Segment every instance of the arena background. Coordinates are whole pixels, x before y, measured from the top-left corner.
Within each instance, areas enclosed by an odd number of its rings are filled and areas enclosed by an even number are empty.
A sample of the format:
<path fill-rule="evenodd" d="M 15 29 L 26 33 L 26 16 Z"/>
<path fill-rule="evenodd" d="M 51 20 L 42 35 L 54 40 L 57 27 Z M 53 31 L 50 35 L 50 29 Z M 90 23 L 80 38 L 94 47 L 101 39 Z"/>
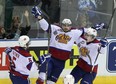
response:
<path fill-rule="evenodd" d="M 28 9 L 30 14 L 30 20 L 32 28 L 31 29 L 28 35 L 29 35 L 30 38 L 31 36 L 32 42 L 29 52 L 34 56 L 38 55 L 42 55 L 43 53 L 47 53 L 47 34 L 41 30 L 41 29 L 36 21 L 33 17 L 31 13 L 31 9 L 33 5 L 29 5 L 29 4 L 25 6 L 15 5 L 12 8 L 11 3 L 12 0 L 0 0 L 0 25 L 2 25 L 3 26 L 5 22 L 5 16 L 11 12 L 13 8 L 13 16 L 17 15 L 21 17 L 22 25 L 26 25 L 25 24 L 24 18 L 22 13 L 23 13 L 25 9 Z M 116 32 L 115 34 L 116 28 L 115 29 L 116 23 L 116 13 L 115 13 L 107 33 L 107 38 L 109 42 L 109 44 L 104 55 L 99 55 L 98 61 L 99 65 L 99 68 L 97 78 L 95 79 L 94 84 L 116 84 L 116 80 L 115 82 L 116 76 L 116 38 Z M 100 23 L 103 22 L 107 24 L 108 24 L 111 18 L 112 14 L 112 12 L 116 4 L 114 4 L 115 0 L 95 0 L 97 3 L 98 7 L 96 11 L 90 10 L 90 11 L 96 14 L 100 19 L 93 18 L 93 19 L 95 23 L 92 23 L 87 26 L 92 26 L 96 23 Z M 9 75 L 7 65 L 8 62 L 5 54 L 3 51 L 6 47 L 18 45 L 17 43 L 17 39 L 13 39 L 9 40 L 5 39 L 0 39 L 0 84 L 11 84 L 11 82 L 8 75 Z M 79 27 L 79 24 L 80 20 L 78 16 L 79 13 L 80 15 L 80 11 L 78 10 L 77 1 L 80 1 L 78 0 L 60 0 L 61 14 L 60 21 L 64 18 L 70 18 L 73 22 L 73 26 Z M 74 51 L 72 55 L 72 59 L 68 60 L 66 64 L 65 69 L 62 73 L 60 78 L 57 83 L 58 84 L 63 84 L 62 81 L 64 80 L 61 78 L 70 73 L 70 70 L 75 66 L 77 58 L 76 56 L 79 55 L 78 50 L 78 49 L 74 44 L 72 51 Z M 30 79 L 31 77 L 31 83 L 34 84 L 35 84 L 35 80 L 36 80 L 38 76 L 38 72 L 36 66 L 31 72 Z M 102 38 L 104 35 L 106 31 L 106 29 L 101 29 L 103 30 L 99 31 L 99 37 L 97 38 Z M 6 11 L 8 12 L 6 15 L 5 10 L 5 9 L 9 9 Z M 86 21 L 86 23 L 89 23 L 89 21 Z M 85 20 L 88 16 L 83 19 Z M 39 6 L 42 4 L 38 5 Z"/>

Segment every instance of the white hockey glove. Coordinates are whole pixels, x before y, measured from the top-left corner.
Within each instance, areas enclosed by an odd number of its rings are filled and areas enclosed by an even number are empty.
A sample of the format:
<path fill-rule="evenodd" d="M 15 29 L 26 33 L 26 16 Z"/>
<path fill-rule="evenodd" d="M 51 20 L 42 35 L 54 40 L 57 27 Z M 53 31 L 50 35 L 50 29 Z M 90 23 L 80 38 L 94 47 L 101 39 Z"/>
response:
<path fill-rule="evenodd" d="M 34 18 L 38 18 L 38 16 L 42 16 L 42 13 L 40 9 L 36 6 L 34 6 L 31 11 L 31 13 L 36 17 Z"/>
<path fill-rule="evenodd" d="M 101 47 L 105 47 L 109 44 L 108 43 L 107 39 L 102 39 L 100 40 L 101 46 Z"/>
<path fill-rule="evenodd" d="M 7 47 L 4 52 L 7 54 L 13 50 L 9 47 Z"/>

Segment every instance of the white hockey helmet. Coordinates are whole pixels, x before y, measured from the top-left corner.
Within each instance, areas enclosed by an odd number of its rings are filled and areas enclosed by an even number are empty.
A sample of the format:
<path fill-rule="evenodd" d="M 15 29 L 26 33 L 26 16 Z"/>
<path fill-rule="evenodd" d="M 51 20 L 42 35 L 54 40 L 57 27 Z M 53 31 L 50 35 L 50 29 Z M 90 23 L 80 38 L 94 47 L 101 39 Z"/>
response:
<path fill-rule="evenodd" d="M 19 46 L 24 47 L 26 47 L 27 48 L 30 43 L 30 39 L 27 35 L 23 35 L 19 37 L 18 42 L 19 42 Z"/>
<path fill-rule="evenodd" d="M 64 83 L 65 84 L 74 84 L 74 80 L 75 81 L 73 76 L 69 74 L 70 75 L 67 75 L 65 76 L 63 81 Z"/>
<path fill-rule="evenodd" d="M 66 19 L 66 18 L 62 20 L 62 24 L 67 25 L 72 25 L 72 23 L 70 19 Z"/>
<path fill-rule="evenodd" d="M 86 29 L 88 30 L 85 32 L 89 35 L 93 36 L 95 38 L 97 35 L 97 31 L 94 29 L 90 27 Z"/>

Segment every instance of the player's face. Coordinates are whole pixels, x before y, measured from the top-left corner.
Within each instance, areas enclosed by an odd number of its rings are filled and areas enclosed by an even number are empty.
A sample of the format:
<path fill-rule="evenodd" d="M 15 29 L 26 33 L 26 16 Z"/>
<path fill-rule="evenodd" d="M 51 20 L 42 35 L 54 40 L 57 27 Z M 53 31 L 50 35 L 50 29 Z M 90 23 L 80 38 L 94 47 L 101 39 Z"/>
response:
<path fill-rule="evenodd" d="M 62 24 L 62 28 L 64 32 L 66 32 L 70 31 L 71 27 L 71 25 L 68 25 Z"/>
<path fill-rule="evenodd" d="M 85 32 L 84 36 L 87 42 L 90 42 L 94 40 L 93 36 L 86 33 Z"/>
<path fill-rule="evenodd" d="M 20 22 L 19 17 L 18 16 L 14 16 L 13 19 L 13 23 L 12 21 L 13 26 L 17 28 L 18 26 L 19 28 Z"/>
<path fill-rule="evenodd" d="M 15 28 L 19 27 L 20 23 L 19 22 L 15 22 L 13 25 L 15 26 L 13 27 L 17 27 Z"/>

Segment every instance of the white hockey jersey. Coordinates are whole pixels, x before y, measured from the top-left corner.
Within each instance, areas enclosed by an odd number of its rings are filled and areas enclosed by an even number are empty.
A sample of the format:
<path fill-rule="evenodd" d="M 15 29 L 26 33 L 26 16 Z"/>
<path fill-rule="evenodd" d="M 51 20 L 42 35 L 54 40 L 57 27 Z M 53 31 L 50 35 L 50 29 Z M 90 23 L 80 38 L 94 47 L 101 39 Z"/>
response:
<path fill-rule="evenodd" d="M 105 50 L 104 51 L 105 47 L 104 49 L 102 46 L 100 50 L 100 41 L 96 39 L 94 41 L 90 42 L 87 43 L 83 36 L 83 34 L 78 40 L 77 45 L 78 43 L 79 49 L 82 48 L 86 47 L 88 49 L 89 53 L 89 55 L 85 56 L 81 56 L 81 54 L 79 60 L 77 62 L 78 67 L 79 66 L 86 71 L 90 72 L 92 70 L 92 66 L 96 66 L 94 68 L 94 72 L 98 72 L 97 71 L 98 64 L 97 61 L 95 61 L 99 51 L 101 55 L 101 52 L 103 54 Z"/>
<path fill-rule="evenodd" d="M 29 52 L 25 50 L 21 47 L 19 47 L 17 46 L 10 49 L 8 47 L 6 51 L 8 51 L 6 52 L 9 58 L 10 66 L 9 65 L 10 73 L 11 73 L 17 76 L 21 76 L 22 78 L 27 79 L 27 78 L 29 75 L 29 71 L 31 70 L 33 62 L 32 56 L 28 53 Z M 10 50 L 9 53 L 8 50 Z"/>
<path fill-rule="evenodd" d="M 64 32 L 61 27 L 54 25 L 49 26 L 49 25 L 45 19 L 43 19 L 39 21 L 40 25 L 40 26 L 43 30 L 48 31 L 49 28 L 51 31 L 50 46 L 49 52 L 52 54 L 52 57 L 62 60 L 67 60 L 69 58 L 71 51 L 73 45 L 75 41 L 78 41 L 78 39 L 81 35 L 82 33 L 83 32 L 79 30 L 75 28 L 76 29 L 72 28 L 69 32 Z"/>

